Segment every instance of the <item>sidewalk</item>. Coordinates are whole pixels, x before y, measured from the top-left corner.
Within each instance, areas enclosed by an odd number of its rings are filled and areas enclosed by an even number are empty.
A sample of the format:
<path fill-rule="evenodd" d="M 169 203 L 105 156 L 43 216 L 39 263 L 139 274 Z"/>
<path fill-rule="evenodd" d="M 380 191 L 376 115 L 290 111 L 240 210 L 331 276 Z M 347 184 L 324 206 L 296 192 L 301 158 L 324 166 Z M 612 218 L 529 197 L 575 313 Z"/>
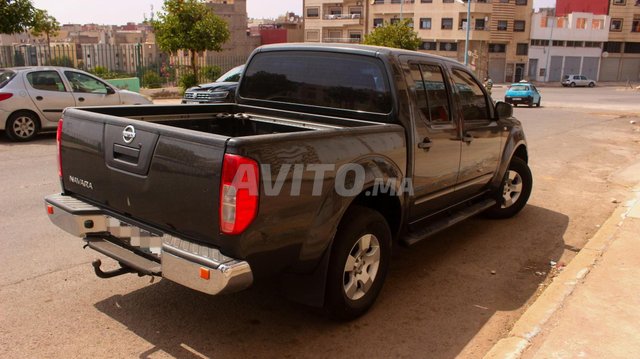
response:
<path fill-rule="evenodd" d="M 640 184 L 630 194 L 631 199 L 619 207 L 598 232 L 543 293 L 525 312 L 507 336 L 495 345 L 484 358 L 640 358 Z"/>

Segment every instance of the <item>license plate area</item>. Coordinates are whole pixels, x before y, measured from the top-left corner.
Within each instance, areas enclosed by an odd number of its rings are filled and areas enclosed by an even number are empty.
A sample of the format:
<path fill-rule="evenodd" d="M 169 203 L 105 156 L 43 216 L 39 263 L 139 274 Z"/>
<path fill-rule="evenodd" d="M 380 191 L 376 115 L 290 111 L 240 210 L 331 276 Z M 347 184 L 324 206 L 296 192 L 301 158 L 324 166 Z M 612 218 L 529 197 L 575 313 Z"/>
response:
<path fill-rule="evenodd" d="M 125 244 L 147 254 L 151 255 L 159 259 L 161 257 L 163 238 L 165 238 L 138 227 L 129 224 L 112 217 L 107 217 L 107 231 L 114 237 L 121 241 Z"/>

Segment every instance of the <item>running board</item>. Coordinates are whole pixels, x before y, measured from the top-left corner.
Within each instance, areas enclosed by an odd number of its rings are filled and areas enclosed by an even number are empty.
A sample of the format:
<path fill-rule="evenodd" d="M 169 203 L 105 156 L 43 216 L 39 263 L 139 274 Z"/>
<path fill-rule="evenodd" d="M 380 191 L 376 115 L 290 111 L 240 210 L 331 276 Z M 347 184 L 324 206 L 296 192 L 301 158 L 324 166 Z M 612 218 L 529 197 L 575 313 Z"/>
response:
<path fill-rule="evenodd" d="M 487 199 L 463 209 L 448 217 L 441 219 L 418 230 L 409 233 L 400 240 L 401 243 L 406 246 L 410 246 L 437 233 L 458 223 L 468 218 L 480 213 L 493 206 L 498 202 L 494 199 Z"/>

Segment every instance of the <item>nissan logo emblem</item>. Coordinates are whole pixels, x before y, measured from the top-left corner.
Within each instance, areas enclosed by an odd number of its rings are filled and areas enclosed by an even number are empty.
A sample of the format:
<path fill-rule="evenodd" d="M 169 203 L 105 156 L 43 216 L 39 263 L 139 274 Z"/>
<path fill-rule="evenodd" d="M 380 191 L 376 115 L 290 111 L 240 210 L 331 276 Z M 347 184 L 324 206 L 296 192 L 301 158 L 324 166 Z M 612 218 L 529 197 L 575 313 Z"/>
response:
<path fill-rule="evenodd" d="M 136 135 L 135 128 L 131 125 L 127 125 L 129 126 L 126 126 L 122 133 L 122 137 L 125 143 L 129 144 L 135 139 Z"/>

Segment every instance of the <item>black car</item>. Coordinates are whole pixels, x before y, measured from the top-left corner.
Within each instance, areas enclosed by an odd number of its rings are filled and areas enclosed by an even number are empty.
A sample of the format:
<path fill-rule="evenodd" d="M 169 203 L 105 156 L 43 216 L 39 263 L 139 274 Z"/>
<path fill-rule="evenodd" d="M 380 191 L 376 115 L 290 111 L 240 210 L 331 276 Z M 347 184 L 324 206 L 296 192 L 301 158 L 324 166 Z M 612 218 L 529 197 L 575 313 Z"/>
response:
<path fill-rule="evenodd" d="M 244 70 L 245 65 L 240 65 L 230 70 L 217 79 L 216 82 L 198 85 L 198 86 L 187 89 L 182 100 L 182 104 L 216 103 L 227 103 L 235 101 L 235 94 L 239 80 Z"/>

